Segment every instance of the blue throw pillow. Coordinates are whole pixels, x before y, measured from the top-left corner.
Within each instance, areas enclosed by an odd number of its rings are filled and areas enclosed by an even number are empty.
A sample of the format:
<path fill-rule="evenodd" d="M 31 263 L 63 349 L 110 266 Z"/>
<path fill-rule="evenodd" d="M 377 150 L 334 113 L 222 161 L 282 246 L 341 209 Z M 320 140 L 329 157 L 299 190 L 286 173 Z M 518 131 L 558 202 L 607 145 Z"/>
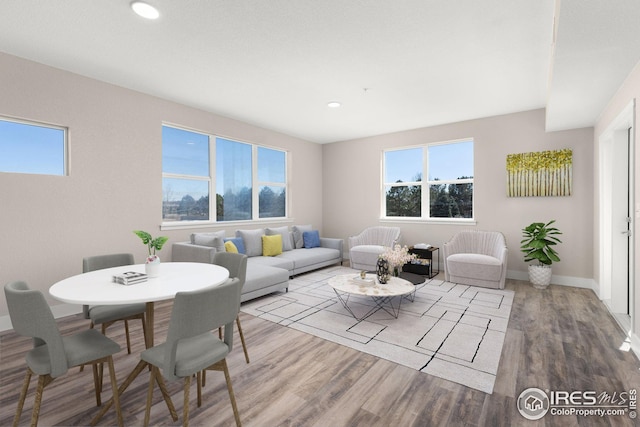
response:
<path fill-rule="evenodd" d="M 318 230 L 313 230 L 311 231 L 305 231 L 303 232 L 303 236 L 304 248 L 309 248 L 320 247 L 320 239 Z"/>
<path fill-rule="evenodd" d="M 229 241 L 233 243 L 236 247 L 239 253 L 244 254 L 246 254 L 246 252 L 243 240 L 240 236 L 235 238 L 225 238 L 224 240 L 225 242 Z"/>

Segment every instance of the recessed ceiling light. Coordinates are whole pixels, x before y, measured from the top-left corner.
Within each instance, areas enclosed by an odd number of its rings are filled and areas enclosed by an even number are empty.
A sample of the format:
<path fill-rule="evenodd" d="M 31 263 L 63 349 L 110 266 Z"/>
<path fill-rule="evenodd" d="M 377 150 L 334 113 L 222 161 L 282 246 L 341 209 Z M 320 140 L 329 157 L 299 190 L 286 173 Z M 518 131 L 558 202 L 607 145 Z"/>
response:
<path fill-rule="evenodd" d="M 336 101 L 332 101 L 328 103 L 327 106 L 331 108 L 339 108 L 341 105 L 341 103 Z"/>
<path fill-rule="evenodd" d="M 158 9 L 151 5 L 147 3 L 139 1 L 135 1 L 131 3 L 131 7 L 135 13 L 144 18 L 152 20 L 156 19 L 160 16 Z"/>

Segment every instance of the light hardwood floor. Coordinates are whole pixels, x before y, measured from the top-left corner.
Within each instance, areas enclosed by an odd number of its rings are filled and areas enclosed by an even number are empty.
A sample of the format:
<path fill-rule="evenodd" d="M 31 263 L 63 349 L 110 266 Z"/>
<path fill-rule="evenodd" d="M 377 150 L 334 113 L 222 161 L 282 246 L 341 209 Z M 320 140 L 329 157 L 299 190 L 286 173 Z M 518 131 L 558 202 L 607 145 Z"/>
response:
<path fill-rule="evenodd" d="M 593 390 L 619 393 L 634 388 L 640 389 L 640 364 L 632 352 L 620 350 L 625 336 L 591 290 L 551 285 L 546 291 L 535 290 L 526 282 L 508 280 L 507 288 L 516 292 L 494 392 L 490 395 L 407 368 L 324 340 L 310 335 L 241 313 L 241 320 L 252 363 L 246 364 L 237 334 L 228 361 L 243 426 L 518 426 L 572 426 L 637 425 L 627 417 L 605 417 L 547 416 L 537 421 L 526 420 L 517 412 L 516 401 L 521 391 L 530 387 L 553 390 Z M 96 411 L 91 372 L 74 369 L 45 388 L 39 425 L 88 426 Z M 8 331 L 0 334 L 0 426 L 11 425 L 24 373 L 24 354 L 31 346 L 31 341 Z M 191 393 L 191 426 L 234 426 L 233 415 L 222 373 L 208 372 L 202 408 L 197 408 L 195 388 Z M 125 426 L 142 425 L 149 374 L 145 370 L 121 397 Z M 138 361 L 143 342 L 139 322 L 131 322 L 132 354 L 127 356 L 123 327 L 115 326 L 107 333 L 124 348 L 115 358 L 119 384 Z M 182 420 L 173 423 L 156 387 L 151 415 L 151 425 L 181 425 Z M 156 305 L 156 343 L 164 340 L 171 304 L 166 302 Z M 63 334 L 88 328 L 88 322 L 77 315 L 58 320 Z M 182 414 L 182 381 L 167 383 L 177 411 Z M 29 423 L 35 384 L 33 380 L 21 420 L 21 426 Z M 109 411 L 98 425 L 115 425 L 114 411 Z M 104 397 L 111 395 L 110 385 L 105 381 Z"/>

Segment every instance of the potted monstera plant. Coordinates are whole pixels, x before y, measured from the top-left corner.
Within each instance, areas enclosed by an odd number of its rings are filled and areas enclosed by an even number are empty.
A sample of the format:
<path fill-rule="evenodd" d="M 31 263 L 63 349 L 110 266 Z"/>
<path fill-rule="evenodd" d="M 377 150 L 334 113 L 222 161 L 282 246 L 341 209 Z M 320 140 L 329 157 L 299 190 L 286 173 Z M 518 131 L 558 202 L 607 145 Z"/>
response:
<path fill-rule="evenodd" d="M 554 248 L 558 243 L 562 243 L 557 236 L 562 234 L 558 229 L 552 226 L 556 220 L 552 220 L 547 223 L 535 222 L 526 227 L 522 230 L 524 239 L 521 242 L 521 249 L 525 257 L 524 262 L 537 261 L 537 264 L 533 264 L 528 267 L 530 281 L 535 288 L 540 289 L 544 289 L 550 284 L 552 273 L 551 265 L 555 262 L 559 262 L 560 258 Z"/>
<path fill-rule="evenodd" d="M 148 257 L 146 258 L 145 267 L 147 275 L 151 277 L 157 276 L 158 274 L 160 259 L 156 252 L 162 249 L 163 245 L 168 241 L 168 237 L 164 236 L 153 238 L 151 234 L 145 231 L 138 230 L 134 230 L 134 232 L 142 241 L 142 243 L 146 245 L 148 249 Z"/>

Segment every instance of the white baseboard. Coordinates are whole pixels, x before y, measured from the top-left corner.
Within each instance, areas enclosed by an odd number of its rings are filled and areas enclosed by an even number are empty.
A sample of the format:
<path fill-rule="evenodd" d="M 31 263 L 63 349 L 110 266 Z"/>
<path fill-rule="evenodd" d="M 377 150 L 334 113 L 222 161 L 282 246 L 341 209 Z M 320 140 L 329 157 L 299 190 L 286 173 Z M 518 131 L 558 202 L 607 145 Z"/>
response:
<path fill-rule="evenodd" d="M 593 278 L 582 278 L 567 276 L 552 275 L 551 284 L 584 288 L 591 289 L 598 294 L 598 286 Z M 529 281 L 528 271 L 521 271 L 507 270 L 507 278 L 516 280 Z"/>
<path fill-rule="evenodd" d="M 631 349 L 640 360 L 640 338 L 637 334 L 633 333 L 628 333 L 631 343 Z"/>

